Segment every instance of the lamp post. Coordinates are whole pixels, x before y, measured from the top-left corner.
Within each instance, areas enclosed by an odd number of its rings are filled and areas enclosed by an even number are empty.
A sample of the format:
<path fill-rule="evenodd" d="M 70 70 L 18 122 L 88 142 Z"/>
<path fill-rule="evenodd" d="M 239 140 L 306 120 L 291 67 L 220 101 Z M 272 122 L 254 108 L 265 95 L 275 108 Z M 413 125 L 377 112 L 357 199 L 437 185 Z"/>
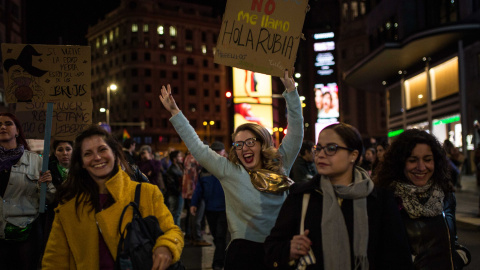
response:
<path fill-rule="evenodd" d="M 210 133 L 210 126 L 212 126 L 216 123 L 212 120 L 210 121 L 205 121 L 204 120 L 203 125 L 206 126 L 207 139 L 209 143 L 211 142 Z"/>
<path fill-rule="evenodd" d="M 112 84 L 107 87 L 107 101 L 106 116 L 106 120 L 108 127 L 110 124 L 110 92 L 113 91 L 117 90 L 117 86 L 116 84 Z"/>

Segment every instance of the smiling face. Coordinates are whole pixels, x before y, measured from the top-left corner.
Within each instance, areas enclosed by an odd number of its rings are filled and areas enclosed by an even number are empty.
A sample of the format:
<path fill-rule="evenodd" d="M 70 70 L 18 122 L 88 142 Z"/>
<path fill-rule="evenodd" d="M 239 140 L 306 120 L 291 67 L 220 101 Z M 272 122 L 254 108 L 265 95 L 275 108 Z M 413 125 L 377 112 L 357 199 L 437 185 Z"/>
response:
<path fill-rule="evenodd" d="M 352 180 L 352 174 L 354 162 L 358 156 L 358 150 L 350 151 L 338 148 L 336 152 L 333 156 L 327 156 L 324 149 L 315 153 L 315 163 L 318 174 L 324 175 L 329 177 L 333 184 L 349 184 Z M 325 146 L 328 144 L 335 144 L 342 147 L 348 147 L 338 134 L 333 129 L 323 129 L 319 135 L 317 145 Z"/>
<path fill-rule="evenodd" d="M 257 170 L 262 168 L 261 155 L 261 143 L 257 139 L 254 146 L 250 147 L 245 144 L 241 150 L 236 149 L 236 154 L 238 158 L 244 167 L 248 170 Z M 248 130 L 244 130 L 237 133 L 235 137 L 235 142 L 243 142 L 248 139 L 256 137 L 252 132 Z"/>
<path fill-rule="evenodd" d="M 59 162 L 62 167 L 67 168 L 70 166 L 70 163 L 72 155 L 72 147 L 69 143 L 65 142 L 61 142 L 56 148 L 55 151 L 55 155 Z"/>
<path fill-rule="evenodd" d="M 315 91 L 315 100 L 316 108 L 320 110 L 322 107 L 322 93 L 320 89 L 316 90 Z"/>
<path fill-rule="evenodd" d="M 94 181 L 108 180 L 116 164 L 116 159 L 114 154 L 112 150 L 102 137 L 98 135 L 95 135 L 84 139 L 81 146 L 81 154 L 83 166 L 81 167 L 85 168 Z"/>
<path fill-rule="evenodd" d="M 6 116 L 0 116 L 0 145 L 7 149 L 12 149 L 17 147 L 16 138 L 16 134 L 17 136 L 19 132 L 14 122 L 10 117 Z"/>
<path fill-rule="evenodd" d="M 413 150 L 410 156 L 406 159 L 405 164 L 404 173 L 408 180 L 412 183 L 417 186 L 424 186 L 432 176 L 434 171 L 434 157 L 430 146 L 426 144 L 417 144 Z"/>

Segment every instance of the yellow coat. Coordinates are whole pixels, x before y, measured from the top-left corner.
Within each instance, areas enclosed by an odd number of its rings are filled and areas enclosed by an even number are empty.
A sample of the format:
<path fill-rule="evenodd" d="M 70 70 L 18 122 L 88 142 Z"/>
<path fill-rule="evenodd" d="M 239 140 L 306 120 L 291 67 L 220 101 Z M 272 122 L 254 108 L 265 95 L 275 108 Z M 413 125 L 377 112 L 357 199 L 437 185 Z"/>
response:
<path fill-rule="evenodd" d="M 128 203 L 134 200 L 135 188 L 138 183 L 131 180 L 129 176 L 121 168 L 118 173 L 106 182 L 106 187 L 116 203 L 98 213 L 91 211 L 89 206 L 85 207 L 82 202 L 79 206 L 77 218 L 75 206 L 75 198 L 57 207 L 55 211 L 55 217 L 42 262 L 42 269 L 99 269 L 99 227 L 105 241 L 115 260 L 117 255 L 117 248 L 120 237 L 118 230 L 119 219 L 124 208 Z M 158 187 L 143 182 L 141 190 L 140 209 L 143 218 L 152 214 L 157 217 L 164 235 L 160 236 L 157 240 L 153 250 L 160 246 L 165 246 L 172 252 L 174 262 L 179 260 L 184 244 L 183 233 L 174 223 L 172 216 L 165 204 L 163 196 Z M 125 213 L 122 229 L 132 220 L 132 207 Z"/>

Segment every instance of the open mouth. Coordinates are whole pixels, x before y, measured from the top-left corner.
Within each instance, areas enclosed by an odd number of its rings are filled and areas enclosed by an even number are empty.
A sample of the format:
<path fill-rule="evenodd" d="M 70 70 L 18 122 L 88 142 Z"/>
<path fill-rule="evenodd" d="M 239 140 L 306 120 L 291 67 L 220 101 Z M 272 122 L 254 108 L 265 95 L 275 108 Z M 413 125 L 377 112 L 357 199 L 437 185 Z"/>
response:
<path fill-rule="evenodd" d="M 249 153 L 244 155 L 243 156 L 243 157 L 246 163 L 250 163 L 253 162 L 254 156 L 253 154 Z"/>

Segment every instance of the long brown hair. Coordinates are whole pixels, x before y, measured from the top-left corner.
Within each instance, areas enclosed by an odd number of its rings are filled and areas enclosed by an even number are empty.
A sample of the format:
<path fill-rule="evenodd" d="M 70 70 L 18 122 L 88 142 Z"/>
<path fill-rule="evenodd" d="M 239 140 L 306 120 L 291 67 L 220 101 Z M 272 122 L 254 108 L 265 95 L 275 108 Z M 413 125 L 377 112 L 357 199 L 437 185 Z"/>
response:
<path fill-rule="evenodd" d="M 16 117 L 14 114 L 6 112 L 2 113 L 0 113 L 0 116 L 4 116 L 8 117 L 13 121 L 15 125 L 18 130 L 18 135 L 16 138 L 17 148 L 19 144 L 22 144 L 26 150 L 30 150 L 30 148 L 26 140 L 24 132 L 20 122 Z"/>
<path fill-rule="evenodd" d="M 81 202 L 85 205 L 90 204 L 92 210 L 99 211 L 100 206 L 99 201 L 99 191 L 98 186 L 84 167 L 83 169 L 82 150 L 82 144 L 85 139 L 94 136 L 100 136 L 112 150 L 115 157 L 115 163 L 121 165 L 124 170 L 130 175 L 132 175 L 132 171 L 125 158 L 123 153 L 121 144 L 109 133 L 103 128 L 97 125 L 92 125 L 81 133 L 75 140 L 70 169 L 67 180 L 63 183 L 57 192 L 58 196 L 58 201 L 63 204 L 72 199 L 75 198 L 75 205 L 77 212 Z M 119 166 L 114 166 L 110 176 L 114 176 L 119 171 Z"/>

